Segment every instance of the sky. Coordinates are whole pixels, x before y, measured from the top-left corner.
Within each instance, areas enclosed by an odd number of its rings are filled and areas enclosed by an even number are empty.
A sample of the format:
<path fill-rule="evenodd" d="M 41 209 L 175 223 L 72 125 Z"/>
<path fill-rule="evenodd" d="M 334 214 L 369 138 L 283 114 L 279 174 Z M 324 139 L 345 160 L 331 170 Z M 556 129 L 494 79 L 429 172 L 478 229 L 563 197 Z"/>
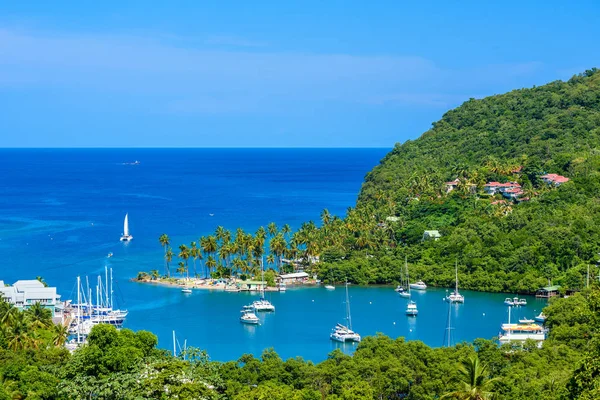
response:
<path fill-rule="evenodd" d="M 447 111 L 468 100 L 567 78 L 600 64 L 598 49 L 600 1 L 463 1 L 431 0 L 426 2 L 390 1 L 213 1 L 182 0 L 170 2 L 83 0 L 76 2 L 27 1 L 0 2 L 0 147 L 392 147 L 395 143 L 417 138 Z"/>

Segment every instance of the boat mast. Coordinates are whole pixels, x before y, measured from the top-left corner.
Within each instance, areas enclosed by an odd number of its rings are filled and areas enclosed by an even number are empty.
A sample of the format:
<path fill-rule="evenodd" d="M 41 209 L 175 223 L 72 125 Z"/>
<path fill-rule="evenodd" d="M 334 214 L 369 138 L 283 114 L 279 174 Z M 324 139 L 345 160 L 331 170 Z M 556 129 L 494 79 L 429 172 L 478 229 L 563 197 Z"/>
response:
<path fill-rule="evenodd" d="M 457 266 L 457 261 L 456 259 L 455 268 L 455 294 L 458 294 L 458 283 Z"/>
<path fill-rule="evenodd" d="M 176 351 L 176 339 L 175 332 L 173 329 L 173 356 L 175 357 L 177 356 Z"/>
<path fill-rule="evenodd" d="M 349 329 L 352 330 L 351 316 L 350 307 L 349 297 L 348 290 L 348 284 L 347 279 L 345 284 L 346 294 L 346 318 L 348 326 Z"/>
<path fill-rule="evenodd" d="M 106 306 L 107 308 L 109 304 L 108 287 L 108 268 L 105 264 L 105 283 L 104 288 L 106 304 Z"/>
<path fill-rule="evenodd" d="M 407 255 L 405 255 L 405 266 L 406 282 L 406 286 L 409 287 L 408 274 L 407 257 Z"/>
<path fill-rule="evenodd" d="M 78 275 L 77 280 L 77 332 L 77 344 L 81 343 L 81 301 L 80 282 L 80 278 Z"/>
<path fill-rule="evenodd" d="M 110 269 L 110 307 L 112 310 L 113 306 L 113 271 L 111 267 Z"/>

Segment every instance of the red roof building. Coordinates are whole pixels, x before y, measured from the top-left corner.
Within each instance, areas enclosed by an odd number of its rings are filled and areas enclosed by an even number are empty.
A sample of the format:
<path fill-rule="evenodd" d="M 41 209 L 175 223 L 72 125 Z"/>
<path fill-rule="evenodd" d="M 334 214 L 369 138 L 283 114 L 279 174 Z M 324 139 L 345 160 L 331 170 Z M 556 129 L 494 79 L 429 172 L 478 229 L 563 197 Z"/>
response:
<path fill-rule="evenodd" d="M 543 180 L 548 184 L 552 184 L 553 185 L 558 186 L 561 184 L 569 181 L 569 178 L 567 178 L 563 176 L 555 174 L 546 174 L 539 177 Z"/>

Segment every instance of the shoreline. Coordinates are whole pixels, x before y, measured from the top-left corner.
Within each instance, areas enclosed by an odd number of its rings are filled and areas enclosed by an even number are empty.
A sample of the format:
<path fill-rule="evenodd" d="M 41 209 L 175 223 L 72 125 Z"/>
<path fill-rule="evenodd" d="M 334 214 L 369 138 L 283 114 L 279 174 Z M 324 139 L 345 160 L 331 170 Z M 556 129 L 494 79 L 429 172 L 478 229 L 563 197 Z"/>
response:
<path fill-rule="evenodd" d="M 233 286 L 235 285 L 243 285 L 245 281 L 237 280 L 232 285 L 222 282 L 217 282 L 222 279 L 211 279 L 189 278 L 189 281 L 185 281 L 185 278 L 180 278 L 175 281 L 168 281 L 161 278 L 157 280 L 147 279 L 140 280 L 135 278 L 130 278 L 131 282 L 184 289 L 213 290 L 219 290 L 233 293 L 244 292 L 259 292 L 260 288 L 241 288 Z M 325 287 L 324 283 L 317 283 L 314 279 L 307 282 L 288 283 L 283 287 L 291 288 L 308 287 L 312 288 L 319 287 Z M 523 295 L 535 297 L 535 293 L 504 292 L 484 291 L 472 289 L 464 289 L 464 291 L 469 291 L 483 293 L 503 294 L 507 296 Z M 394 289 L 397 285 L 393 284 L 369 284 L 365 285 L 349 284 L 350 286 L 361 287 L 384 288 Z M 266 286 L 264 292 L 283 292 L 279 286 Z M 431 285 L 427 288 L 452 290 L 452 287 L 435 286 Z M 344 283 L 337 283 L 332 286 L 343 288 Z"/>

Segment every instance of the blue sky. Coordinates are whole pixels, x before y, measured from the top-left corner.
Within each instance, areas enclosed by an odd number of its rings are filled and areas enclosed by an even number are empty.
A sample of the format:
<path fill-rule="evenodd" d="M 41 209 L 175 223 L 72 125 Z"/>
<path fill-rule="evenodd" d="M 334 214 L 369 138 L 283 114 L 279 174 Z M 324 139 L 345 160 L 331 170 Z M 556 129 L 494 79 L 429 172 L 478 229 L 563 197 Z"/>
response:
<path fill-rule="evenodd" d="M 391 147 L 394 143 L 416 138 L 447 111 L 471 97 L 478 98 L 568 77 L 600 64 L 598 47 L 600 2 L 583 0 L 572 4 L 562 1 L 438 1 L 418 2 L 388 1 L 370 2 L 315 1 L 193 2 L 102 1 L 60 2 L 41 1 L 1 2 L 0 16 L 0 147 Z"/>

